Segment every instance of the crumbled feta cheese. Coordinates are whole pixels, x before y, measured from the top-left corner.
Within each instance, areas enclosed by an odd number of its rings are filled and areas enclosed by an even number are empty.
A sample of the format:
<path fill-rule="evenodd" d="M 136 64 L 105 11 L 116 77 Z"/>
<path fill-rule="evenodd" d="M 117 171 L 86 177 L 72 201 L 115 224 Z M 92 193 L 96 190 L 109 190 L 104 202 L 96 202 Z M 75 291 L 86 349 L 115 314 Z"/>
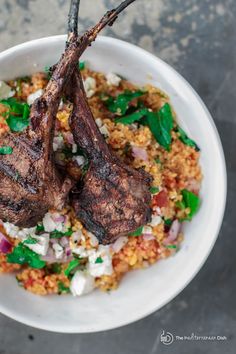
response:
<path fill-rule="evenodd" d="M 54 250 L 56 259 L 61 259 L 63 256 L 64 251 L 62 246 L 58 243 L 54 243 L 52 246 L 53 250 Z"/>
<path fill-rule="evenodd" d="M 141 233 L 146 234 L 152 234 L 152 228 L 148 226 L 144 226 L 143 228 L 143 232 Z"/>
<path fill-rule="evenodd" d="M 72 294 L 75 296 L 80 296 L 92 292 L 95 286 L 95 284 L 94 277 L 93 277 L 85 272 L 77 271 L 74 275 L 71 281 L 70 289 Z"/>
<path fill-rule="evenodd" d="M 4 222 L 6 223 L 3 223 L 5 230 L 8 235 L 13 238 L 18 238 L 19 227 L 15 226 L 15 225 L 8 222 Z"/>
<path fill-rule="evenodd" d="M 95 121 L 98 127 L 101 128 L 102 126 L 102 122 L 101 118 L 97 118 Z"/>
<path fill-rule="evenodd" d="M 0 99 L 6 99 L 11 97 L 14 96 L 15 92 L 15 91 L 12 90 L 10 86 L 5 83 L 4 81 L 0 81 Z"/>
<path fill-rule="evenodd" d="M 58 150 L 58 149 L 62 149 L 64 146 L 64 140 L 62 136 L 56 136 L 55 138 L 54 136 L 53 143 L 53 150 L 54 152 Z"/>
<path fill-rule="evenodd" d="M 84 86 L 86 94 L 87 97 L 90 98 L 94 95 L 96 87 L 96 80 L 94 78 L 90 77 L 89 77 L 84 80 Z"/>
<path fill-rule="evenodd" d="M 117 253 L 125 246 L 128 241 L 128 237 L 122 236 L 118 238 L 112 245 L 112 249 L 113 249 L 115 253 Z"/>
<path fill-rule="evenodd" d="M 75 156 L 71 159 L 74 161 L 76 161 L 76 163 L 80 166 L 81 166 L 85 163 L 85 159 L 84 156 L 83 156 L 77 155 L 79 156 Z"/>
<path fill-rule="evenodd" d="M 25 247 L 26 246 L 30 249 L 36 253 L 41 255 L 44 256 L 46 255 L 48 250 L 49 244 L 49 234 L 46 233 L 39 236 L 37 235 L 32 235 L 30 236 L 38 242 L 34 244 L 29 244 L 25 243 Z"/>
<path fill-rule="evenodd" d="M 61 99 L 58 109 L 61 110 L 63 109 L 64 103 L 62 99 Z"/>
<path fill-rule="evenodd" d="M 121 78 L 117 75 L 113 73 L 108 73 L 106 76 L 107 84 L 111 86 L 119 86 L 120 82 L 121 82 Z"/>
<path fill-rule="evenodd" d="M 89 258 L 89 262 L 87 268 L 89 272 L 92 276 L 97 277 L 104 275 L 110 275 L 113 273 L 112 260 L 112 259 L 109 246 L 104 246 L 100 245 L 97 251 L 95 250 L 89 250 L 88 252 Z M 96 262 L 98 258 L 102 258 L 102 262 Z"/>
<path fill-rule="evenodd" d="M 82 236 L 82 234 L 81 230 L 79 230 L 77 231 L 72 233 L 71 237 L 71 241 L 75 244 L 77 244 L 80 240 Z"/>
<path fill-rule="evenodd" d="M 73 143 L 75 144 L 72 144 L 72 153 L 76 153 L 77 151 L 77 144 Z"/>
<path fill-rule="evenodd" d="M 53 214 L 52 214 L 48 212 L 45 216 L 44 215 L 43 222 L 44 230 L 49 233 L 55 231 L 55 230 L 59 231 L 63 231 L 64 229 L 64 224 L 60 221 L 56 222 L 54 218 L 53 220 Z"/>
<path fill-rule="evenodd" d="M 90 238 L 90 243 L 92 247 L 94 247 L 98 246 L 99 242 L 97 238 L 93 233 L 89 232 L 88 231 L 88 235 Z"/>
<path fill-rule="evenodd" d="M 152 219 L 150 223 L 150 225 L 154 227 L 160 224 L 162 220 L 162 218 L 158 215 L 152 215 Z"/>
<path fill-rule="evenodd" d="M 88 252 L 85 248 L 84 246 L 78 246 L 80 247 L 75 247 L 77 248 L 73 249 L 73 253 L 80 256 L 81 258 L 85 258 L 88 257 Z"/>
<path fill-rule="evenodd" d="M 106 137 L 109 137 L 110 134 L 108 130 L 106 125 L 104 124 L 103 126 L 99 128 L 99 129 L 101 133 L 102 134 Z"/>
<path fill-rule="evenodd" d="M 44 91 L 43 89 L 40 89 L 35 92 L 31 94 L 27 97 L 27 103 L 30 105 L 32 105 L 36 99 L 37 99 L 42 96 L 42 95 Z"/>

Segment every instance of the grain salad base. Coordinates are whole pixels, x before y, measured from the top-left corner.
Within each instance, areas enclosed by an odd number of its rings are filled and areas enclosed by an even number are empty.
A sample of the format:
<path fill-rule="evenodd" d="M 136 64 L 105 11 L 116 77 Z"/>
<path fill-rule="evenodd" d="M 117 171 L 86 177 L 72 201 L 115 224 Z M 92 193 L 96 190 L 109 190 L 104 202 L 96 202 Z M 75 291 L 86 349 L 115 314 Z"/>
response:
<path fill-rule="evenodd" d="M 34 269 L 26 265 L 7 263 L 7 255 L 0 253 L 0 273 L 14 273 L 20 286 L 37 295 L 60 294 L 68 293 L 72 287 L 73 277 L 64 275 L 72 259 L 65 254 L 68 248 L 80 258 L 80 267 L 77 271 L 82 273 L 78 281 L 83 282 L 89 277 L 89 281 L 77 295 L 91 291 L 96 288 L 105 291 L 115 290 L 126 273 L 132 270 L 146 268 L 160 260 L 174 255 L 181 246 L 183 235 L 179 229 L 177 235 L 173 236 L 173 225 L 175 221 L 187 218 L 191 211 L 188 207 L 182 208 L 177 207 L 183 200 L 182 190 L 186 189 L 196 194 L 199 193 L 202 176 L 199 160 L 199 151 L 181 141 L 179 133 L 173 129 L 171 133 L 172 137 L 171 150 L 167 151 L 159 145 L 148 126 L 136 123 L 129 125 L 115 123 L 115 114 L 109 111 L 103 99 L 104 94 L 116 97 L 128 90 L 133 92 L 140 89 L 129 82 L 113 74 L 105 75 L 92 71 L 85 67 L 82 71 L 86 92 L 96 123 L 111 149 L 128 164 L 136 168 L 142 168 L 153 176 L 153 187 L 158 188 L 158 192 L 154 193 L 152 199 L 152 207 L 153 213 L 151 223 L 143 228 L 141 235 L 123 237 L 110 246 L 99 246 L 95 236 L 88 232 L 75 216 L 72 209 L 69 205 L 62 211 L 50 210 L 47 219 L 54 221 L 56 225 L 64 231 L 70 229 L 72 234 L 68 239 L 69 244 L 62 245 L 60 240 L 52 241 L 50 235 L 49 246 L 56 262 L 47 261 L 47 254 L 45 260 L 47 264 L 43 269 Z M 53 145 L 57 162 L 73 177 L 77 180 L 81 178 L 85 164 L 85 159 L 73 142 L 73 138 L 69 128 L 68 119 L 72 108 L 69 102 L 61 102 L 57 115 L 55 136 Z M 37 73 L 28 78 L 13 80 L 8 83 L 15 94 L 16 99 L 30 103 L 46 86 L 48 79 L 46 73 Z M 132 106 L 136 105 L 138 100 L 146 107 L 153 111 L 159 111 L 164 104 L 170 102 L 168 96 L 157 88 L 149 85 L 141 89 L 146 93 L 137 99 L 132 100 Z M 25 235 L 19 237 L 16 230 L 14 237 L 6 231 L 6 226 L 3 222 L 0 230 L 14 246 L 25 240 Z M 9 130 L 5 117 L 6 107 L 0 104 L 0 135 L 6 134 Z M 64 222 L 59 222 L 61 215 Z"/>

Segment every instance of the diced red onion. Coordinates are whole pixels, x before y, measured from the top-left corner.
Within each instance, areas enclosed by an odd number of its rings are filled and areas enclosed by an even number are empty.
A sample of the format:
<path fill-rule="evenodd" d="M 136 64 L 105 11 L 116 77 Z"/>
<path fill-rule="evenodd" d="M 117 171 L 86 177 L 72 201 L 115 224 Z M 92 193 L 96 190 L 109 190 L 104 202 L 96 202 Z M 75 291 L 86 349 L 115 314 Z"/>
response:
<path fill-rule="evenodd" d="M 13 246 L 6 237 L 5 235 L 0 232 L 0 253 L 2 253 L 6 254 L 10 252 L 11 252 Z"/>
<path fill-rule="evenodd" d="M 55 214 L 57 215 L 52 215 L 52 218 L 54 222 L 59 223 L 63 223 L 65 221 L 65 217 L 63 215 Z"/>
<path fill-rule="evenodd" d="M 144 161 L 148 161 L 148 156 L 147 151 L 143 148 L 138 147 L 134 146 L 132 146 L 132 154 L 134 158 L 137 158 Z"/>
<path fill-rule="evenodd" d="M 155 238 L 153 234 L 146 233 L 148 234 L 143 234 L 143 239 L 146 241 L 150 241 L 155 239 Z"/>
<path fill-rule="evenodd" d="M 174 220 L 169 231 L 168 236 L 164 241 L 163 243 L 166 244 L 168 244 L 175 241 L 176 240 L 178 235 L 180 231 L 181 225 L 179 221 L 178 220 Z"/>
<path fill-rule="evenodd" d="M 71 256 L 72 252 L 71 251 L 70 246 L 67 246 L 65 249 L 65 253 L 67 257 Z"/>
<path fill-rule="evenodd" d="M 60 243 L 62 247 L 68 246 L 69 242 L 68 238 L 64 236 L 64 238 L 63 236 L 60 240 Z"/>

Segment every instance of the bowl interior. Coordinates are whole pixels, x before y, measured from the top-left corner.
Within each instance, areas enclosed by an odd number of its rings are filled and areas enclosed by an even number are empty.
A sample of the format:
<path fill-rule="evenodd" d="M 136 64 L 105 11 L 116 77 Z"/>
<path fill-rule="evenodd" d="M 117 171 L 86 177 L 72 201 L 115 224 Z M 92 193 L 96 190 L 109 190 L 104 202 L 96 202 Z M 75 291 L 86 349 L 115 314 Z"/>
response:
<path fill-rule="evenodd" d="M 61 332 L 77 333 L 99 331 L 118 327 L 141 318 L 160 308 L 180 292 L 196 274 L 206 259 L 217 237 L 221 223 L 225 206 L 226 190 L 226 177 L 224 157 L 218 134 L 209 113 L 198 96 L 188 83 L 176 72 L 164 62 L 141 49 L 127 43 L 107 37 L 99 37 L 97 41 L 88 49 L 83 57 L 89 64 L 92 69 L 103 72 L 114 72 L 140 85 L 150 83 L 162 89 L 169 95 L 181 125 L 199 145 L 201 149 L 201 164 L 204 176 L 201 192 L 202 202 L 201 209 L 192 222 L 184 226 L 185 239 L 179 252 L 173 257 L 160 262 L 146 270 L 132 272 L 125 276 L 118 290 L 109 294 L 103 294 L 98 291 L 81 298 L 74 298 L 70 296 L 57 296 L 39 297 L 26 292 L 18 286 L 13 276 L 0 276 L 0 311 L 5 314 L 21 322 L 43 329 Z M 57 36 L 29 42 L 6 51 L 0 54 L 0 79 L 4 80 L 31 74 L 41 70 L 57 61 L 64 49 L 66 36 Z"/>

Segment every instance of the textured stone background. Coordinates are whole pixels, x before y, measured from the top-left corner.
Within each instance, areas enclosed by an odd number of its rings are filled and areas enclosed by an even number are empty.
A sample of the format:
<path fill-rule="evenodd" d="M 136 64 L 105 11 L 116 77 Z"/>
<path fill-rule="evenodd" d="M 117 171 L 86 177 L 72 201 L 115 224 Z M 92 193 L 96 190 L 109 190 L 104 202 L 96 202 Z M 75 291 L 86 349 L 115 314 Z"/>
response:
<path fill-rule="evenodd" d="M 139 322 L 110 332 L 90 335 L 63 335 L 47 333 L 26 327 L 0 315 L 0 354 L 44 354 L 55 353 L 59 354 L 70 353 L 140 354 L 169 353 L 195 354 L 208 353 L 220 354 L 224 352 L 228 354 L 235 353 L 236 312 L 235 299 L 236 284 L 235 239 L 236 221 L 234 208 L 236 197 L 236 122 L 235 112 L 236 92 L 236 47 L 235 43 L 236 33 L 236 0 L 231 0 L 137 0 L 136 4 L 125 13 L 114 27 L 105 32 L 110 35 L 128 40 L 154 53 L 175 67 L 198 91 L 212 113 L 221 136 L 226 154 L 229 182 L 228 203 L 222 230 L 215 247 L 204 267 L 193 281 L 176 299 L 159 311 Z M 45 36 L 64 33 L 69 0 L 0 0 L 0 51 L 24 41 Z M 119 0 L 82 0 L 81 13 L 81 27 L 85 28 L 92 24 L 110 7 L 118 4 Z M 177 334 L 189 335 L 193 332 L 199 335 L 224 335 L 228 337 L 227 342 L 175 342 L 169 348 L 160 343 L 160 335 L 162 328 Z"/>

